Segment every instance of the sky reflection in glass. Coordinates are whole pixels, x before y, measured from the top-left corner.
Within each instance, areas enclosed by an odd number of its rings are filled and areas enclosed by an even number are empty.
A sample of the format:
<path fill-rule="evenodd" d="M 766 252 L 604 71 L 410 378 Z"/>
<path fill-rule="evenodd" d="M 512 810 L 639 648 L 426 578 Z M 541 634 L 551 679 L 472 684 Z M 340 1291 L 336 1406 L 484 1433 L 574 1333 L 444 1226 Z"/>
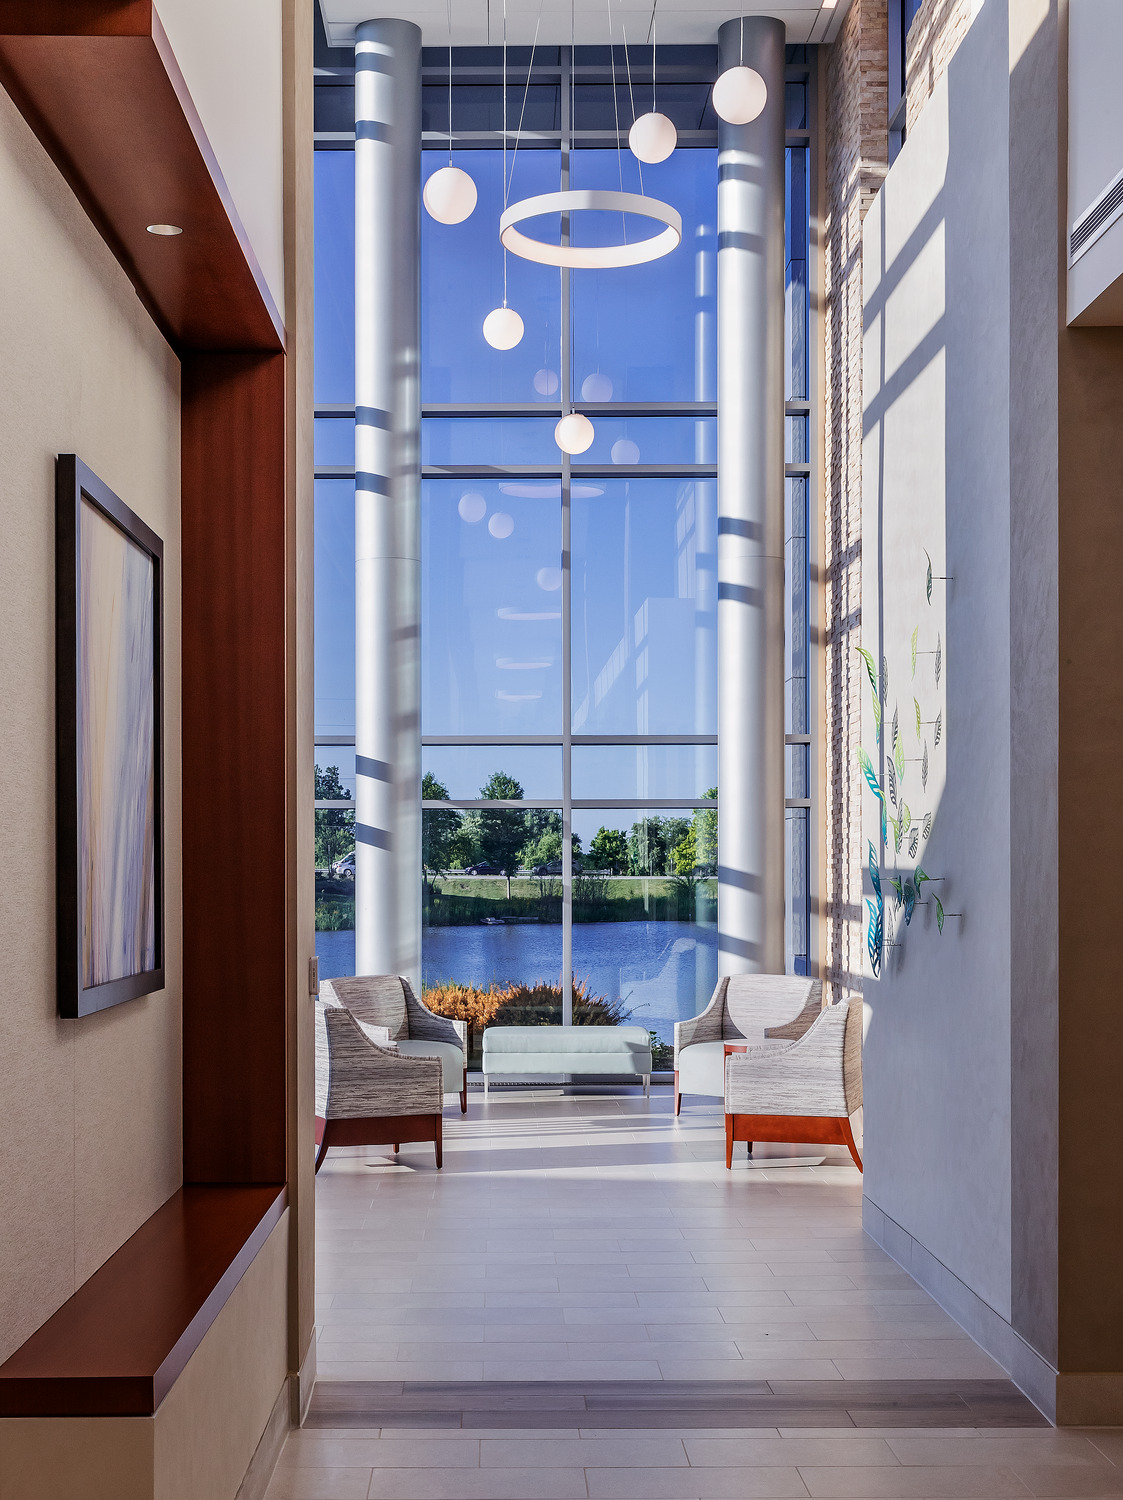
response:
<path fill-rule="evenodd" d="M 469 219 L 459 225 L 440 225 L 423 212 L 421 240 L 422 400 L 428 403 L 467 402 L 475 403 L 555 401 L 559 400 L 560 338 L 560 277 L 557 269 L 533 264 L 516 256 L 507 256 L 507 301 L 522 318 L 526 329 L 520 344 L 510 351 L 496 351 L 485 342 L 481 328 L 488 313 L 502 304 L 504 289 L 504 255 L 498 240 L 498 222 L 503 208 L 503 153 L 495 150 L 457 151 L 455 165 L 471 174 L 478 191 L 478 205 Z M 557 190 L 560 182 L 560 153 L 524 149 L 506 155 L 511 200 Z M 423 152 L 422 180 L 448 163 L 447 152 Z M 533 222 L 555 238 L 561 233 L 559 215 Z"/>
<path fill-rule="evenodd" d="M 572 297 L 573 399 L 589 401 L 629 401 L 714 400 L 716 395 L 715 300 L 716 151 L 680 149 L 664 163 L 642 169 L 645 194 L 670 203 L 683 217 L 683 241 L 674 252 L 658 260 L 634 268 L 574 272 Z M 572 187 L 640 192 L 639 165 L 628 151 L 584 150 L 572 153 Z M 584 212 L 573 216 L 573 243 L 587 245 L 618 243 L 626 229 L 628 238 L 647 237 L 660 226 L 628 215 L 626 227 L 618 214 Z"/>
<path fill-rule="evenodd" d="M 429 734 L 541 734 L 561 731 L 561 583 L 560 482 L 510 480 L 426 480 L 422 487 L 422 641 L 422 730 Z"/>
<path fill-rule="evenodd" d="M 315 732 L 323 734 L 354 734 L 355 722 L 355 611 L 354 484 L 352 480 L 330 479 L 315 482 L 314 519 L 314 702 Z"/>
<path fill-rule="evenodd" d="M 716 733 L 716 484 L 675 479 L 606 480 L 601 495 L 572 499 L 573 731 L 584 733 Z"/>

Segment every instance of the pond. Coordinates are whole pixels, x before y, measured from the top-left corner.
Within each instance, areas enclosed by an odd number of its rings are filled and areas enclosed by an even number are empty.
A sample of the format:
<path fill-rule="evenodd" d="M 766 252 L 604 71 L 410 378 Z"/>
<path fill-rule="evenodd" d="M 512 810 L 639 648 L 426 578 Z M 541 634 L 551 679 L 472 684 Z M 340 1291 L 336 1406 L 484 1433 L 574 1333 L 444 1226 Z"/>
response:
<path fill-rule="evenodd" d="M 717 979 L 717 929 L 686 922 L 609 922 L 575 924 L 573 931 L 573 964 L 575 976 L 586 981 L 592 994 L 621 1000 L 632 1013 L 632 1022 L 656 1031 L 661 1041 L 672 1042 L 674 1021 L 695 1015 L 707 1004 Z M 514 981 L 559 980 L 561 957 L 561 924 L 523 924 L 426 928 L 423 937 L 423 984 L 430 986 L 449 979 L 483 986 Z M 354 931 L 316 932 L 321 978 L 330 978 L 354 973 Z"/>

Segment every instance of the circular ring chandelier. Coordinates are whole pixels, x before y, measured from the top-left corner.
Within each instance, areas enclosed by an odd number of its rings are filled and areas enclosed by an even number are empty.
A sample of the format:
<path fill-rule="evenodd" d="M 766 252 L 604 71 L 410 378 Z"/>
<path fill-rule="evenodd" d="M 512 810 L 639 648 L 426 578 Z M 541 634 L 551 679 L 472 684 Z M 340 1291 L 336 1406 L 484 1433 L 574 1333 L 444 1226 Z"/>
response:
<path fill-rule="evenodd" d="M 644 195 L 597 189 L 583 189 L 546 193 L 517 202 L 506 209 L 500 220 L 500 239 L 505 248 L 525 259 L 552 266 L 588 269 L 614 268 L 641 264 L 660 258 L 674 250 L 681 241 L 681 216 L 672 206 Z M 517 227 L 522 221 L 545 214 L 570 213 L 590 210 L 632 214 L 657 221 L 665 226 L 661 231 L 637 242 L 602 246 L 581 246 L 550 244 L 522 233 Z"/>

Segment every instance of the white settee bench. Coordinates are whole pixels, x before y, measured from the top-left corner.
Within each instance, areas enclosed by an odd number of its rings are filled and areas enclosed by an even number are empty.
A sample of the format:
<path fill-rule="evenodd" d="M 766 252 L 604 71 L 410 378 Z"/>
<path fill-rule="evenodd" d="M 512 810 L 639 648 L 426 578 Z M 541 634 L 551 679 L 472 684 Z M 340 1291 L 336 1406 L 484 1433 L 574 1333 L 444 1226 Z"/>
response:
<path fill-rule="evenodd" d="M 633 1075 L 642 1079 L 645 1096 L 649 1097 L 652 1062 L 649 1033 L 639 1026 L 577 1026 L 487 1027 L 483 1033 L 482 1062 L 485 1097 L 488 1092 L 490 1078 L 496 1076 Z"/>

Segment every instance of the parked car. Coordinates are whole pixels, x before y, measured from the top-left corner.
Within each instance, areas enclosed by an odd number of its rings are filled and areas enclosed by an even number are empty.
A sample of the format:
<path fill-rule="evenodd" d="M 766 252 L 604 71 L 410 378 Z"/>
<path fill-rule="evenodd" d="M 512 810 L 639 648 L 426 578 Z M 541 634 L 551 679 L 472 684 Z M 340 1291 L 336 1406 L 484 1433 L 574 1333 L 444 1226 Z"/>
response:
<path fill-rule="evenodd" d="M 540 864 L 533 867 L 532 874 L 539 877 L 561 875 L 563 871 L 563 865 L 561 860 L 555 860 L 544 864 Z"/>
<path fill-rule="evenodd" d="M 497 865 L 486 862 L 481 862 L 470 866 L 466 869 L 465 873 L 469 875 L 501 875 L 505 872 Z"/>
<path fill-rule="evenodd" d="M 332 865 L 331 872 L 336 878 L 355 879 L 355 852 L 352 851 Z"/>

